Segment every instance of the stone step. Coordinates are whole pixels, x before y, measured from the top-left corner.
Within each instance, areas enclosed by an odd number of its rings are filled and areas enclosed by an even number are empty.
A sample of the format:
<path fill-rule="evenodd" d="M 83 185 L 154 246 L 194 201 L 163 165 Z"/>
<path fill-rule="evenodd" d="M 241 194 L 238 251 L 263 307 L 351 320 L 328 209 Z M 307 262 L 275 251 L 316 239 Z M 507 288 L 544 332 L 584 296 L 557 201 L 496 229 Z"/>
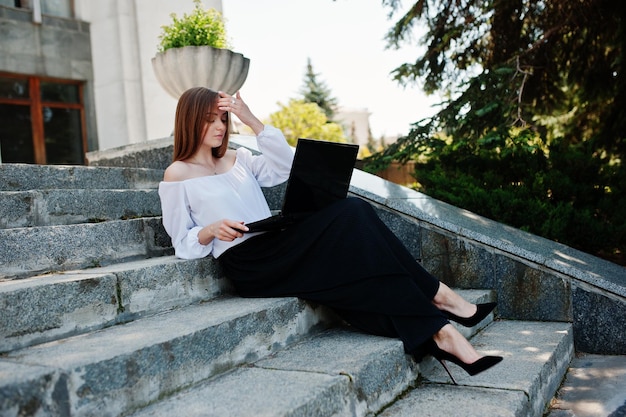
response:
<path fill-rule="evenodd" d="M 0 415 L 10 409 L 16 412 L 8 415 L 20 415 L 17 411 L 38 403 L 44 415 L 91 415 L 93 407 L 72 405 L 73 400 L 81 404 L 94 400 L 82 398 L 96 389 L 91 384 L 99 385 L 96 397 L 116 397 L 122 391 L 124 404 L 130 404 L 129 398 L 134 398 L 133 407 L 140 401 L 150 402 L 154 394 L 146 386 L 154 383 L 152 374 L 141 380 L 138 393 L 125 386 L 103 387 L 92 381 L 98 374 L 108 381 L 115 378 L 130 379 L 134 385 L 145 370 L 137 368 L 137 362 L 174 351 L 177 355 L 183 349 L 214 351 L 215 345 L 207 343 L 207 339 L 221 340 L 225 335 L 211 333 L 209 319 L 237 313 L 248 314 L 255 322 L 219 324 L 223 332 L 230 333 L 240 328 L 267 328 L 267 306 L 291 300 L 299 306 L 282 311 L 281 321 L 291 323 L 280 328 L 271 317 L 269 326 L 279 333 L 273 338 L 292 343 L 320 322 L 324 326 L 335 321 L 333 316 L 322 308 L 313 309 L 294 299 L 272 299 L 250 300 L 225 297 L 201 304 L 188 305 L 230 291 L 228 284 L 215 277 L 214 262 L 207 260 L 185 261 L 170 257 L 112 266 L 88 271 L 70 272 L 65 280 L 62 275 L 1 283 L 0 289 L 6 290 L 0 299 L 3 306 L 23 302 L 25 307 L 8 311 L 1 326 L 16 334 L 20 331 L 11 322 L 20 320 L 20 314 L 28 315 L 31 327 L 36 328 L 39 319 L 42 326 L 76 327 L 83 331 L 89 326 L 100 328 L 124 319 L 134 321 L 94 332 L 5 353 L 0 361 Z M 242 336 L 239 357 L 250 358 L 260 357 L 259 351 L 274 351 L 282 346 L 280 342 L 271 342 L 251 336 Z M 372 385 L 368 372 L 361 377 L 369 407 L 373 407 L 375 398 L 393 395 L 386 391 L 370 392 Z M 463 296 L 474 303 L 493 299 L 493 292 L 485 290 L 459 290 Z M 107 299 L 114 291 L 121 301 L 117 303 L 117 320 L 113 306 L 106 306 Z M 103 400 L 99 404 L 118 411 L 97 415 L 120 415 L 114 400 Z M 53 329 L 46 335 L 49 339 L 66 337 L 62 328 Z M 393 346 L 397 356 L 403 350 L 397 340 L 380 338 Z M 370 343 L 369 335 L 351 335 L 365 345 Z M 193 325 L 196 333 L 187 336 L 187 327 Z M 328 353 L 339 349 L 331 344 L 326 346 Z M 391 367 L 387 372 L 398 375 L 397 367 Z M 177 387 L 170 387 L 174 392 L 185 387 L 187 382 Z M 230 369 L 230 365 L 216 366 L 221 371 Z M 169 309 L 174 311 L 148 316 L 156 312 Z M 364 370 L 379 373 L 369 364 Z M 221 354 L 213 352 L 205 354 L 214 357 Z M 29 336 L 25 334 L 20 342 L 27 340 Z M 121 372 L 123 376 L 108 374 Z M 195 358 L 198 366 L 203 365 Z"/>
<path fill-rule="evenodd" d="M 113 264 L 109 266 L 64 272 L 60 274 L 50 274 L 0 282 L 0 307 L 4 313 L 0 317 L 0 353 L 9 352 L 16 349 L 75 335 L 130 321 L 148 315 L 212 299 L 220 295 L 234 292 L 228 280 L 224 279 L 215 260 L 211 257 L 195 260 L 184 260 L 168 256 Z M 476 303 L 492 301 L 494 297 L 490 290 L 458 290 L 463 297 Z M 458 328 L 467 337 L 493 320 L 493 314 L 472 329 Z"/>
<path fill-rule="evenodd" d="M 103 267 L 69 271 L 59 274 L 40 275 L 22 279 L 0 281 L 0 307 L 4 313 L 0 317 L 0 354 L 20 348 L 63 338 L 130 321 L 148 315 L 212 299 L 220 295 L 234 293 L 232 286 L 222 275 L 219 267 L 213 258 L 209 257 L 195 260 L 183 260 L 170 255 L 153 258 L 124 262 Z M 493 292 L 486 290 L 457 290 L 463 297 L 475 303 L 489 302 L 495 298 Z M 458 328 L 467 337 L 493 320 L 492 314 L 472 329 Z M 52 298 L 55 302 L 49 303 Z"/>
<path fill-rule="evenodd" d="M 156 189 L 163 176 L 163 169 L 134 168 L 126 167 L 100 167 L 78 166 L 48 165 L 20 164 L 0 164 L 0 191 L 15 191 L 57 189 Z"/>
<path fill-rule="evenodd" d="M 120 190 L 94 189 L 56 189 L 54 190 L 0 191 L 0 229 L 101 222 L 102 221 L 144 217 L 161 216 L 161 207 L 157 189 L 124 189 Z"/>
<path fill-rule="evenodd" d="M 217 415 L 275 415 L 342 415 L 341 409 L 351 415 L 369 415 L 387 405 L 413 384 L 417 376 L 417 365 L 404 351 L 402 344 L 399 340 L 368 335 L 335 325 L 335 327 L 275 354 L 252 365 L 244 366 L 192 387 L 160 403 L 156 403 L 138 412 L 135 417 L 145 416 L 194 415 L 202 416 Z M 489 290 L 458 290 L 459 294 L 473 303 L 493 300 L 494 294 Z M 483 322 L 471 329 L 464 329 L 469 338 L 494 318 L 490 315 Z"/>
<path fill-rule="evenodd" d="M 164 169 L 171 164 L 174 149 L 172 136 L 158 139 L 152 139 L 145 142 L 136 143 L 108 149 L 92 151 L 86 153 L 86 158 L 89 166 L 116 167 L 138 167 L 145 168 Z"/>
<path fill-rule="evenodd" d="M 20 348 L 88 332 L 160 312 L 208 300 L 232 291 L 228 282 L 222 278 L 213 259 L 183 260 L 168 256 L 128 262 L 102 267 L 0 282 L 0 353 L 9 352 Z"/>
<path fill-rule="evenodd" d="M 22 278 L 44 273 L 74 269 L 103 266 L 124 261 L 172 254 L 171 241 L 163 228 L 160 217 L 107 221 L 103 223 L 0 229 L 0 281 L 15 278 Z"/>
<path fill-rule="evenodd" d="M 412 385 L 418 377 L 418 366 L 405 352 L 399 340 L 362 334 L 346 329 L 335 328 L 314 336 L 266 358 L 218 376 L 136 412 L 132 417 L 167 416 L 222 416 L 366 416 L 378 411 Z"/>
<path fill-rule="evenodd" d="M 218 416 L 223 417 L 249 415 L 278 416 L 366 416 L 375 415 L 388 417 L 409 416 L 540 416 L 550 398 L 537 394 L 554 390 L 565 373 L 572 354 L 571 325 L 562 323 L 508 322 L 498 321 L 488 327 L 473 340 L 480 352 L 487 353 L 497 352 L 505 356 L 505 360 L 497 366 L 474 377 L 460 377 L 462 385 L 453 387 L 446 379 L 436 380 L 438 374 L 421 371 L 429 365 L 419 365 L 419 374 L 433 380 L 425 382 L 417 378 L 416 366 L 404 352 L 400 343 L 394 340 L 335 330 L 316 336 L 267 358 L 204 382 L 136 412 L 132 417 L 153 417 L 177 415 L 191 416 Z"/>
<path fill-rule="evenodd" d="M 117 416 L 143 406 L 240 365 L 254 361 L 276 352 L 324 326 L 323 314 L 305 303 L 294 298 L 260 299 L 229 298 L 225 297 L 148 317 L 90 333 L 14 351 L 0 358 L 0 415 L 34 415 Z"/>
<path fill-rule="evenodd" d="M 449 377 L 441 365 L 430 357 L 421 366 L 423 380 L 382 413 L 378 417 L 397 417 L 411 415 L 418 409 L 420 415 L 438 417 L 457 415 L 472 417 L 492 416 L 539 417 L 544 414 L 566 373 L 574 354 L 573 331 L 571 323 L 511 321 L 497 321 L 472 339 L 472 344 L 485 354 L 492 354 L 504 356 L 503 362 L 491 369 L 473 377 L 469 376 L 458 366 L 447 363 L 459 386 L 452 385 Z"/>

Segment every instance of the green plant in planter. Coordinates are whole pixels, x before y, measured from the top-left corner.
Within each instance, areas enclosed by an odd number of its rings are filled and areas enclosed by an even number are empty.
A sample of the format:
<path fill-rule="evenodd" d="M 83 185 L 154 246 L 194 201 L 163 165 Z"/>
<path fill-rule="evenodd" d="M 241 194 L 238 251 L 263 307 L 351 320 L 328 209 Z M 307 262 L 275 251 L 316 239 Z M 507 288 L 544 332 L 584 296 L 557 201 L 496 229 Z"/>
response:
<path fill-rule="evenodd" d="M 171 15 L 172 21 L 171 25 L 161 27 L 162 31 L 157 53 L 151 60 L 156 78 L 163 88 L 173 97 L 178 99 L 183 92 L 189 88 L 197 86 L 201 86 L 234 94 L 245 82 L 248 72 L 250 60 L 241 54 L 232 50 L 227 39 L 224 20 L 220 12 L 214 9 L 203 10 L 200 0 L 194 0 L 195 8 L 191 14 L 184 14 L 181 19 L 173 13 Z"/>
<path fill-rule="evenodd" d="M 203 9 L 201 0 L 194 0 L 195 8 L 191 14 L 184 14 L 180 19 L 174 12 L 170 16 L 173 22 L 169 25 L 161 27 L 163 33 L 159 36 L 160 42 L 157 52 L 163 52 L 171 48 L 178 48 L 188 46 L 209 46 L 221 49 L 228 49 L 231 47 L 226 35 L 225 21 L 221 13 L 215 9 Z"/>

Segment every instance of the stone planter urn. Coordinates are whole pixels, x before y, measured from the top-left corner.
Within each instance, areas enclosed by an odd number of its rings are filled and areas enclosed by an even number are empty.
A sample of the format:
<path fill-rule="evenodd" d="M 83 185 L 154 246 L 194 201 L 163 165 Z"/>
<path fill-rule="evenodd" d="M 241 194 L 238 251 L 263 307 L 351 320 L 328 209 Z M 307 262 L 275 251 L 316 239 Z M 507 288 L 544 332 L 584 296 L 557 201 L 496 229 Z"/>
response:
<path fill-rule="evenodd" d="M 248 72 L 250 60 L 239 53 L 226 49 L 220 49 L 207 46 L 188 46 L 177 48 L 172 48 L 157 54 L 152 60 L 152 65 L 157 79 L 163 88 L 177 100 L 183 92 L 192 87 L 203 86 L 218 91 L 223 91 L 231 95 L 237 92 L 246 80 Z"/>

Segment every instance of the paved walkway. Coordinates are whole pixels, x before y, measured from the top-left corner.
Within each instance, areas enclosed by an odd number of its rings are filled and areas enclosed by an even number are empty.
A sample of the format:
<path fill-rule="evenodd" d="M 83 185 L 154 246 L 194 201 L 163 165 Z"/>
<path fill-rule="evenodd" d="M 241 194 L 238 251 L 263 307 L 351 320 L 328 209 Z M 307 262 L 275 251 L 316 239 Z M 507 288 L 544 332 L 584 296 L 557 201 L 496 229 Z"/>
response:
<path fill-rule="evenodd" d="M 626 356 L 609 356 L 586 354 L 579 354 L 572 362 L 568 373 L 563 385 L 560 389 L 547 417 L 626 417 Z"/>

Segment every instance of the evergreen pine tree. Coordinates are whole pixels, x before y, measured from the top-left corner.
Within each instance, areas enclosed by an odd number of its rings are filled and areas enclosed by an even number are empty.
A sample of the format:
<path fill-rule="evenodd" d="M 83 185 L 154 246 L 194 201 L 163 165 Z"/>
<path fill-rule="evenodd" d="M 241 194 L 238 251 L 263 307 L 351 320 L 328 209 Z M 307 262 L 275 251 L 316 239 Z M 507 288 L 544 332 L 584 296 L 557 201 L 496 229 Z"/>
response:
<path fill-rule="evenodd" d="M 337 100 L 331 96 L 330 89 L 326 86 L 324 82 L 318 81 L 319 74 L 315 73 L 310 58 L 307 58 L 307 68 L 305 76 L 304 85 L 300 91 L 305 102 L 312 103 L 316 103 L 322 110 L 325 114 L 328 120 L 331 121 L 334 119 L 335 112 L 337 105 Z"/>
<path fill-rule="evenodd" d="M 427 93 L 437 92 L 447 99 L 435 116 L 415 122 L 409 132 L 370 160 L 367 168 L 375 172 L 392 161 L 415 161 L 415 174 L 419 191 L 484 216 L 626 265 L 626 127 L 626 2 L 611 0 L 538 0 L 456 1 L 414 0 L 412 7 L 400 8 L 401 0 L 384 0 L 383 4 L 403 13 L 387 35 L 390 48 L 417 41 L 423 53 L 392 71 L 393 78 L 402 85 L 419 83 Z M 419 38 L 413 36 L 418 25 L 427 31 Z"/>

